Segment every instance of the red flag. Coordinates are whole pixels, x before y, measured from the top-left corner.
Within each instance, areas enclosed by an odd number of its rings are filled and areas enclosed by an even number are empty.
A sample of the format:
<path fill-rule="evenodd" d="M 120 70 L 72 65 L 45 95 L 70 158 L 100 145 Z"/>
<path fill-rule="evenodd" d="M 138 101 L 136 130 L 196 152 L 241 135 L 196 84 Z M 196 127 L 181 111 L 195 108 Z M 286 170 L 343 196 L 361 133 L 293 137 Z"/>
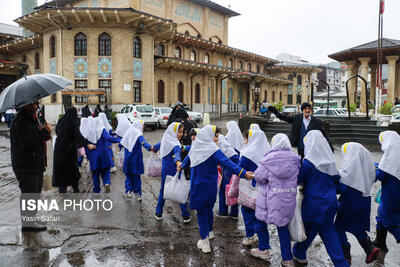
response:
<path fill-rule="evenodd" d="M 384 12 L 385 4 L 385 0 L 380 0 L 380 14 L 383 14 Z"/>

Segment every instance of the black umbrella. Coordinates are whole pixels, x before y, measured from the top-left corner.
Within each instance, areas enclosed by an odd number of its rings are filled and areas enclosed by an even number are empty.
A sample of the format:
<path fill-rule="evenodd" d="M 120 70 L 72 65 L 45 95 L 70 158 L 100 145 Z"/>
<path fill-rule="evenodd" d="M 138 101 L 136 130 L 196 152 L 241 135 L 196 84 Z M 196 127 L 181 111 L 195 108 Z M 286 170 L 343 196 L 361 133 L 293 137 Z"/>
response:
<path fill-rule="evenodd" d="M 59 91 L 64 89 L 73 83 L 69 80 L 60 76 L 52 74 L 36 74 L 34 75 L 25 76 L 7 87 L 0 95 L 0 112 L 4 112 L 11 108 L 17 108 L 33 102 L 44 97 L 51 95 Z"/>

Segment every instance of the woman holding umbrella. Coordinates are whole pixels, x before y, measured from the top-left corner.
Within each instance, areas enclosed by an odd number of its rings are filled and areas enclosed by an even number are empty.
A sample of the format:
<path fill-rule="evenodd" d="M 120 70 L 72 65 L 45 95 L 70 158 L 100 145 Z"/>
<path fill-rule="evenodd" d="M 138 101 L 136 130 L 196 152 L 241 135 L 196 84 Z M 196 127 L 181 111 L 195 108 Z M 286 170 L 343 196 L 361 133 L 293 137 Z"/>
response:
<path fill-rule="evenodd" d="M 75 193 L 79 192 L 78 187 L 80 176 L 78 165 L 78 155 L 77 151 L 78 147 L 87 147 L 91 150 L 96 148 L 96 146 L 88 143 L 81 134 L 79 128 L 79 121 L 77 115 L 77 110 L 75 107 L 71 107 L 66 110 L 65 114 L 58 122 L 55 130 L 57 136 L 54 151 L 52 185 L 59 188 L 59 193 L 67 193 L 67 186 L 72 186 Z"/>

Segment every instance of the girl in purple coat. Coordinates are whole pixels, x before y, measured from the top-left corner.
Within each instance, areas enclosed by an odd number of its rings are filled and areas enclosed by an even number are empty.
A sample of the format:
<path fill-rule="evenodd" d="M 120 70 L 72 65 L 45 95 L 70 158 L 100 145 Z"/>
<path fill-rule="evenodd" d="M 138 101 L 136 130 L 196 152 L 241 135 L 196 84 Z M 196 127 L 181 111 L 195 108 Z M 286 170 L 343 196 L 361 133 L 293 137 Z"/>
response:
<path fill-rule="evenodd" d="M 260 185 L 258 196 L 256 200 L 256 210 L 255 215 L 258 220 L 258 224 L 264 225 L 264 227 L 257 227 L 257 234 L 259 238 L 259 248 L 255 248 L 251 250 L 252 255 L 256 255 L 260 253 L 262 248 L 263 236 L 268 234 L 267 224 L 273 224 L 277 226 L 280 243 L 282 262 L 282 266 L 294 266 L 291 250 L 291 243 L 288 226 L 294 215 L 296 204 L 297 183 L 300 166 L 300 162 L 301 158 L 293 152 L 289 139 L 285 134 L 278 134 L 273 137 L 271 142 L 272 148 L 262 160 L 260 165 L 255 173 L 256 182 Z M 259 229 L 264 229 L 264 231 L 259 231 Z"/>

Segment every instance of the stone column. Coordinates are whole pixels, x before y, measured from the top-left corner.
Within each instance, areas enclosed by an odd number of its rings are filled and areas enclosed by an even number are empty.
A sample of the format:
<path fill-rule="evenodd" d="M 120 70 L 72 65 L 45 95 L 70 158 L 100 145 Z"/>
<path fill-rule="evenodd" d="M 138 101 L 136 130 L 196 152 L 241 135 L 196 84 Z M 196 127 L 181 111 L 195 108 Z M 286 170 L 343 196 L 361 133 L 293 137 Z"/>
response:
<path fill-rule="evenodd" d="M 399 56 L 386 56 L 386 58 L 388 62 L 388 84 L 387 101 L 392 104 L 394 103 L 395 98 L 395 94 L 396 74 L 396 62 L 399 58 Z"/>
<path fill-rule="evenodd" d="M 355 94 L 357 91 L 357 79 L 355 78 L 351 80 L 350 80 L 348 84 L 348 85 L 350 104 L 355 103 Z M 350 61 L 347 61 L 345 62 L 348 67 L 347 74 L 348 78 L 358 73 L 358 62 L 354 60 Z"/>
<path fill-rule="evenodd" d="M 377 70 L 377 66 L 375 65 L 370 65 L 371 73 L 370 90 L 370 101 L 374 103 L 375 103 L 376 93 L 376 84 L 377 78 L 376 80 Z"/>
<path fill-rule="evenodd" d="M 364 58 L 359 58 L 359 60 L 361 63 L 361 73 L 360 75 L 368 82 L 369 63 L 371 60 L 371 58 L 367 57 L 362 57 Z M 360 103 L 360 111 L 362 112 L 366 112 L 367 107 L 366 106 L 366 96 L 367 98 L 366 91 L 367 89 L 365 84 L 360 78 L 361 82 L 361 86 Z"/>

